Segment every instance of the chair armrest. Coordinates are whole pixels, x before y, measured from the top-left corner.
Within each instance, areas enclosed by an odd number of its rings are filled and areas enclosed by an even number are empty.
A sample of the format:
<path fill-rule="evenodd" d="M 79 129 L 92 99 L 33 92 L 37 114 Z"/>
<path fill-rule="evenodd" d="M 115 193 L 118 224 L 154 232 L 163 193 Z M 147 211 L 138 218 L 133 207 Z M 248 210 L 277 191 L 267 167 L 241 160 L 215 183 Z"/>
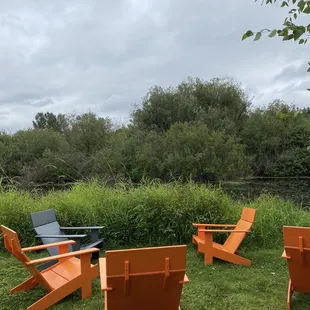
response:
<path fill-rule="evenodd" d="M 61 230 L 90 230 L 91 232 L 91 238 L 92 242 L 94 242 L 98 241 L 100 237 L 99 234 L 99 230 L 103 228 L 103 226 L 96 226 L 92 227 L 60 227 Z"/>
<path fill-rule="evenodd" d="M 53 243 L 47 244 L 36 246 L 23 248 L 21 249 L 23 253 L 24 252 L 35 251 L 45 249 L 52 247 L 58 246 L 65 245 L 75 244 L 75 241 L 71 240 L 67 240 L 69 241 L 65 241 Z"/>
<path fill-rule="evenodd" d="M 80 235 L 49 235 L 41 234 L 43 235 L 39 234 L 41 235 L 37 235 L 34 237 L 41 238 L 73 238 L 78 239 L 83 238 L 87 236 L 86 234 Z"/>
<path fill-rule="evenodd" d="M 81 229 L 88 230 L 99 230 L 103 228 L 103 226 L 95 226 L 93 227 L 60 227 L 61 230 L 83 230 Z"/>
<path fill-rule="evenodd" d="M 226 232 L 235 233 L 240 233 L 251 232 L 248 230 L 227 230 L 211 229 L 199 229 L 199 232 L 207 232 L 212 233 L 223 232 L 228 233 Z"/>
<path fill-rule="evenodd" d="M 199 224 L 193 223 L 192 225 L 196 227 L 202 226 L 209 227 L 236 227 L 236 225 L 228 224 Z"/>
<path fill-rule="evenodd" d="M 99 252 L 99 249 L 95 248 L 89 248 L 91 249 L 77 251 L 63 254 L 56 255 L 30 261 L 31 262 L 26 262 L 25 264 L 29 266 L 37 264 L 55 260 L 59 260 L 62 259 L 67 258 L 89 254 L 96 252 Z"/>
<path fill-rule="evenodd" d="M 101 288 L 102 291 L 110 291 L 114 289 L 109 287 L 107 285 L 106 266 L 106 258 L 100 258 L 99 261 L 100 276 Z"/>

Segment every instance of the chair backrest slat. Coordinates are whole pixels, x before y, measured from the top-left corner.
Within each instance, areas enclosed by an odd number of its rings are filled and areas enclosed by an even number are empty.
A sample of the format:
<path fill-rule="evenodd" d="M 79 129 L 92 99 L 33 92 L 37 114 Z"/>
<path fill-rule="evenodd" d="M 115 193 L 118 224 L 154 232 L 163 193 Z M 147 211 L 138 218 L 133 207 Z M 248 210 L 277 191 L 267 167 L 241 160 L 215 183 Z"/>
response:
<path fill-rule="evenodd" d="M 37 235 L 63 235 L 63 232 L 61 231 L 59 223 L 57 221 L 55 211 L 52 209 L 48 209 L 48 210 L 31 213 L 31 217 L 32 225 Z M 40 238 L 42 243 L 45 244 L 55 243 L 68 240 L 68 238 Z M 58 255 L 58 247 L 50 248 L 49 247 L 48 251 L 51 256 Z M 72 249 L 71 244 L 69 247 L 69 251 L 73 250 Z"/>
<path fill-rule="evenodd" d="M 291 281 L 295 291 L 306 293 L 310 293 L 310 286 L 309 282 L 310 274 L 310 227 L 303 227 L 283 226 L 283 236 L 285 252 L 286 252 L 288 267 Z"/>
<path fill-rule="evenodd" d="M 247 208 L 243 208 L 242 215 L 241 213 L 241 218 L 238 222 L 234 230 L 250 230 L 255 220 L 256 210 L 257 209 Z M 233 231 L 232 231 L 223 246 L 227 251 L 231 253 L 235 253 L 246 236 L 247 233 L 233 233 Z"/>
<path fill-rule="evenodd" d="M 50 223 L 57 222 L 57 221 L 54 209 L 50 209 L 46 210 L 37 212 L 31 213 L 31 219 L 33 227 L 36 228 L 36 227 L 45 225 Z"/>
<path fill-rule="evenodd" d="M 156 310 L 160 309 L 165 310 L 178 309 L 183 285 L 179 283 L 184 279 L 186 268 L 186 245 L 181 246 L 161 247 L 128 250 L 110 251 L 106 251 L 106 264 L 107 286 L 113 288 L 112 292 L 108 292 L 108 310 L 129 309 L 143 309 Z"/>

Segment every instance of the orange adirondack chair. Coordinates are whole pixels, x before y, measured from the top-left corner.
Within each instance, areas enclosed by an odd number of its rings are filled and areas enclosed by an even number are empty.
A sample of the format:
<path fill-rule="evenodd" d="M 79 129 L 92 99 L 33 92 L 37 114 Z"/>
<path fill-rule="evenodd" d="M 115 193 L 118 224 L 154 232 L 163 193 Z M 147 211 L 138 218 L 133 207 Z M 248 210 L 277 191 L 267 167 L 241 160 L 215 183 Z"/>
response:
<path fill-rule="evenodd" d="M 304 293 L 310 293 L 310 281 L 309 283 L 310 275 L 310 228 L 306 227 L 302 227 L 284 226 L 283 229 L 284 247 L 284 251 L 282 255 L 287 261 L 290 276 L 288 288 L 287 303 L 288 309 L 291 310 L 291 301 L 292 295 L 294 291 Z"/>
<path fill-rule="evenodd" d="M 230 262 L 236 264 L 248 265 L 249 266 L 251 265 L 251 261 L 236 254 L 237 250 L 248 232 L 249 232 L 254 222 L 255 218 L 256 210 L 249 208 L 243 208 L 241 218 L 236 225 L 226 224 L 193 224 L 198 230 L 198 235 L 192 235 L 192 242 L 198 245 L 198 252 L 204 253 L 204 261 L 205 265 L 213 263 L 213 257 Z M 217 233 L 220 232 L 229 232 L 230 234 L 223 245 L 213 242 L 213 233 Z M 225 229 L 205 229 L 206 227 L 225 228 Z M 228 228 L 234 228 L 232 229 L 227 229 Z"/>
<path fill-rule="evenodd" d="M 29 279 L 9 291 L 12 294 L 24 290 L 30 290 L 39 284 L 49 293 L 26 309 L 31 310 L 43 310 L 48 308 L 81 287 L 82 295 L 82 299 L 92 296 L 92 280 L 98 276 L 98 265 L 90 265 L 91 254 L 100 250 L 95 248 L 68 253 L 68 246 L 76 242 L 71 240 L 44 245 L 25 248 L 21 248 L 18 236 L 16 232 L 2 225 L 1 228 L 4 238 L 4 242 L 5 248 L 21 262 L 27 269 L 31 275 Z M 59 250 L 59 255 L 34 260 L 30 260 L 25 253 L 31 251 L 45 249 L 52 246 L 53 247 L 58 246 Z M 34 266 L 51 260 L 60 260 L 55 265 L 41 272 Z M 74 256 L 81 256 L 79 259 Z"/>
<path fill-rule="evenodd" d="M 186 244 L 180 246 L 160 247 L 137 249 L 110 251 L 106 251 L 106 257 L 99 260 L 101 284 L 101 288 L 104 292 L 105 310 L 118 310 L 123 309 L 138 310 L 142 310 L 146 309 L 151 310 L 180 310 L 179 304 L 183 286 L 184 283 L 188 283 L 189 281 L 185 273 L 186 269 Z"/>

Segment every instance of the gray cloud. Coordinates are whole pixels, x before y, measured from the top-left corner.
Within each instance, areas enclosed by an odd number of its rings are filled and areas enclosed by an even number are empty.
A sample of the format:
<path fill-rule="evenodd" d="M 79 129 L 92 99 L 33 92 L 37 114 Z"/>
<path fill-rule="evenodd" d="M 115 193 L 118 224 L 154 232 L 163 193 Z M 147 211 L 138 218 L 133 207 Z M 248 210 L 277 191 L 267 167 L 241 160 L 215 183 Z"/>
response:
<path fill-rule="evenodd" d="M 306 89 L 310 84 L 306 71 L 308 47 L 275 39 L 262 38 L 258 43 L 248 40 L 241 42 L 241 35 L 248 29 L 259 30 L 266 27 L 272 29 L 280 26 L 288 10 L 274 6 L 261 6 L 253 1 L 245 0 L 228 1 L 178 0 L 165 1 L 151 0 L 109 0 L 101 1 L 63 0 L 46 1 L 12 0 L 0 2 L 0 109 L 7 112 L 0 122 L 0 127 L 11 131 L 31 126 L 31 121 L 37 112 L 50 110 L 55 113 L 82 112 L 91 110 L 103 116 L 110 116 L 120 122 L 127 121 L 133 103 L 139 103 L 150 87 L 156 84 L 167 86 L 179 83 L 190 75 L 206 79 L 230 76 L 243 83 L 244 87 L 255 94 L 254 105 L 266 104 L 273 99 L 278 98 L 303 106 L 308 105 L 309 95 Z"/>
<path fill-rule="evenodd" d="M 53 99 L 49 98 L 47 98 L 45 99 L 33 102 L 30 102 L 30 103 L 32 106 L 41 107 L 49 106 L 54 104 L 54 103 Z"/>
<path fill-rule="evenodd" d="M 306 61 L 302 61 L 295 64 L 291 64 L 283 68 L 283 70 L 273 78 L 276 81 L 287 81 L 298 80 L 300 81 L 304 79 L 308 79 L 309 73 L 307 73 L 307 70 L 308 66 Z"/>

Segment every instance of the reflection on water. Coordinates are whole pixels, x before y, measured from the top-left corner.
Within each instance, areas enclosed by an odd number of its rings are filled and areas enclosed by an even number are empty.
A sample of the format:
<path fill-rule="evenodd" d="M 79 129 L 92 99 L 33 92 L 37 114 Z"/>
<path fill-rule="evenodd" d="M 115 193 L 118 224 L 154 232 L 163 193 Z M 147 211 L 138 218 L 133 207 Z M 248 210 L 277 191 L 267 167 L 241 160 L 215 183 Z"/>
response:
<path fill-rule="evenodd" d="M 233 199 L 240 201 L 250 201 L 256 198 L 264 192 L 279 196 L 283 199 L 292 201 L 296 204 L 302 205 L 303 208 L 310 210 L 310 178 L 299 179 L 277 178 L 254 178 L 256 179 L 244 180 L 242 181 L 214 183 L 210 184 L 211 186 L 216 188 L 220 187 L 223 191 Z M 28 186 L 17 186 L 17 188 L 24 190 L 30 193 L 44 195 L 50 191 L 65 190 L 70 190 L 72 183 L 63 184 L 47 183 L 45 184 L 28 184 Z M 9 188 L 10 186 L 5 187 Z"/>
<path fill-rule="evenodd" d="M 261 193 L 266 192 L 272 194 L 277 195 L 286 200 L 289 200 L 297 204 L 301 204 L 305 209 L 310 209 L 310 178 L 302 179 L 269 179 L 261 178 L 259 179 L 253 179 L 245 181 L 239 182 L 225 182 L 221 183 L 221 187 L 228 195 L 234 199 L 238 200 L 247 201 L 257 198 Z"/>

